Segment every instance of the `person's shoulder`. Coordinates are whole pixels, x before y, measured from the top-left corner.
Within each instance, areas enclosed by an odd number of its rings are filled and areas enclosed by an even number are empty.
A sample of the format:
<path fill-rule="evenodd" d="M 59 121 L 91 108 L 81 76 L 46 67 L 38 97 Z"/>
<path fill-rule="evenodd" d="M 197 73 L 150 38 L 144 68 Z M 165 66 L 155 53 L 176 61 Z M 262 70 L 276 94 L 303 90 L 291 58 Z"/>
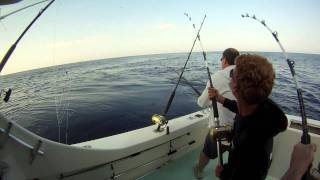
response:
<path fill-rule="evenodd" d="M 273 128 L 275 128 L 276 132 L 277 133 L 286 130 L 288 122 L 287 118 L 285 114 L 282 110 L 275 102 L 268 98 L 263 104 L 264 113 L 263 113 L 265 118 L 267 119 L 269 123 L 271 123 Z"/>
<path fill-rule="evenodd" d="M 229 72 L 236 67 L 234 66 L 236 65 L 230 65 L 224 69 L 223 70 L 223 71 L 228 72 Z"/>
<path fill-rule="evenodd" d="M 229 66 L 224 69 L 219 70 L 217 71 L 213 74 L 213 78 L 223 78 L 223 77 L 228 79 L 229 78 L 231 69 L 235 69 L 233 68 L 236 66 L 232 65 L 230 66 Z"/>

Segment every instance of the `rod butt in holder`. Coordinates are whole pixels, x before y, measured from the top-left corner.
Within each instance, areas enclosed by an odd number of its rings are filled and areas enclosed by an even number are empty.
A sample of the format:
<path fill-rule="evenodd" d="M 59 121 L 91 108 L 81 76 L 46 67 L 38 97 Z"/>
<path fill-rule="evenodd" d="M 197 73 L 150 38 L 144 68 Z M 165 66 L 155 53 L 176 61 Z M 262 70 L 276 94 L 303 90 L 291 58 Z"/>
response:
<path fill-rule="evenodd" d="M 156 130 L 154 131 L 158 132 L 162 132 L 165 128 L 168 123 L 168 121 L 164 116 L 156 114 L 155 113 L 152 117 L 152 122 L 153 124 L 157 124 L 158 126 Z M 168 129 L 167 130 L 168 132 Z"/>
<path fill-rule="evenodd" d="M 10 122 L 9 122 L 7 127 L 0 142 L 0 149 L 4 146 L 6 142 L 9 137 L 10 131 L 12 127 L 13 124 Z"/>

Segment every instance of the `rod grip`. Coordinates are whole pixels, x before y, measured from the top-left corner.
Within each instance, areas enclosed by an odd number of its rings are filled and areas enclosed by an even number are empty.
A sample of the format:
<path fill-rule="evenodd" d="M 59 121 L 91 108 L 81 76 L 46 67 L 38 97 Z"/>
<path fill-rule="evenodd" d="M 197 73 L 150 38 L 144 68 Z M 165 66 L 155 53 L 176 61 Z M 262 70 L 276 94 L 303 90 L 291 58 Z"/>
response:
<path fill-rule="evenodd" d="M 219 118 L 219 115 L 217 106 L 217 102 L 216 98 L 212 98 L 211 101 L 212 101 L 212 105 L 214 116 L 215 118 Z"/>

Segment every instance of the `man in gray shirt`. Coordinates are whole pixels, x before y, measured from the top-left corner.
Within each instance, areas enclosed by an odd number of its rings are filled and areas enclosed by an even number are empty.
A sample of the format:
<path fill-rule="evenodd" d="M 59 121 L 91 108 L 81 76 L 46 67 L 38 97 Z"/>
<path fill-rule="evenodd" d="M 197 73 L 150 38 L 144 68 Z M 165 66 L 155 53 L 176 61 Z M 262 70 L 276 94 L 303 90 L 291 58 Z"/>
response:
<path fill-rule="evenodd" d="M 212 81 L 214 88 L 218 90 L 221 95 L 230 99 L 235 99 L 234 95 L 233 95 L 229 85 L 230 81 L 230 72 L 235 66 L 235 58 L 240 54 L 237 50 L 233 48 L 229 48 L 224 51 L 221 59 L 221 63 L 222 69 L 213 74 Z M 217 157 L 216 144 L 213 140 L 208 134 L 206 138 L 203 150 L 200 155 L 198 163 L 194 167 L 194 173 L 196 178 L 201 179 L 203 178 L 203 170 L 208 163 L 210 159 L 214 159 Z M 235 114 L 230 111 L 218 103 L 219 120 L 221 125 L 232 125 Z M 208 96 L 208 89 L 210 86 L 209 81 L 206 87 L 198 99 L 198 105 L 201 107 L 208 107 L 211 105 L 211 101 Z M 208 126 L 213 128 L 214 122 L 213 112 L 210 112 Z"/>

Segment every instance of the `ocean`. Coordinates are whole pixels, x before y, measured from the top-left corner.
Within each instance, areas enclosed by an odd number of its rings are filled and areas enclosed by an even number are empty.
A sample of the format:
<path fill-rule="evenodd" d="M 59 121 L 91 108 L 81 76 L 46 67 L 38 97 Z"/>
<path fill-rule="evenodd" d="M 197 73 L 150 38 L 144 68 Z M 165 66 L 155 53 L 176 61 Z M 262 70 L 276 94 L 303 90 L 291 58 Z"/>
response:
<path fill-rule="evenodd" d="M 109 136 L 133 130 L 151 125 L 151 115 L 156 114 L 161 114 L 164 109 L 177 81 L 182 68 L 187 58 L 188 53 L 172 53 L 168 54 L 146 55 L 105 59 L 55 66 L 23 72 L 1 76 L 0 83 L 2 88 L 12 88 L 12 94 L 9 103 L 1 103 L 1 112 L 8 119 L 16 122 L 24 127 L 41 136 L 60 143 L 72 144 Z M 202 92 L 207 82 L 207 76 L 203 58 L 201 53 L 193 53 L 184 73 L 185 80 L 181 81 L 168 114 L 168 119 L 194 112 L 201 109 L 197 106 L 197 95 L 190 85 Z M 295 61 L 296 78 L 302 88 L 307 117 L 316 120 L 320 120 L 320 80 L 319 75 L 320 55 L 312 54 L 289 53 L 289 58 Z M 300 115 L 296 89 L 287 64 L 281 53 L 267 52 L 254 52 L 268 58 L 273 65 L 276 72 L 276 80 L 271 97 L 287 114 Z M 220 64 L 221 52 L 209 52 L 207 56 L 212 74 L 221 68 Z"/>

